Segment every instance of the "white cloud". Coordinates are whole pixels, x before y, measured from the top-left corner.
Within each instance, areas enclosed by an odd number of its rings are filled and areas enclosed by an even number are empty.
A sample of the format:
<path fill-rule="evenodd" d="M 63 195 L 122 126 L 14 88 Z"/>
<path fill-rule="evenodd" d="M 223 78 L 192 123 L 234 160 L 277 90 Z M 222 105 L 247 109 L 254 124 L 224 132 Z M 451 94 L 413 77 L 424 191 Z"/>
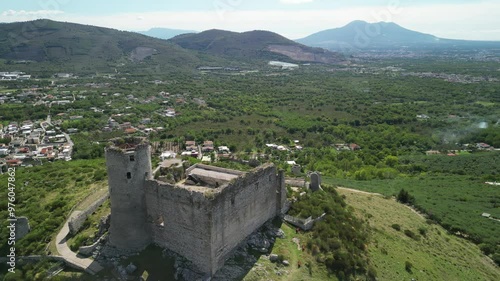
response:
<path fill-rule="evenodd" d="M 41 16 L 39 17 L 48 16 L 52 16 L 57 15 L 64 14 L 64 12 L 59 10 L 40 10 L 32 11 L 18 10 L 20 11 L 12 10 L 6 10 L 8 11 L 4 11 L 1 15 L 7 17 L 36 17 Z"/>
<path fill-rule="evenodd" d="M 297 4 L 310 3 L 314 1 L 315 0 L 280 0 L 281 3 L 286 4 Z"/>

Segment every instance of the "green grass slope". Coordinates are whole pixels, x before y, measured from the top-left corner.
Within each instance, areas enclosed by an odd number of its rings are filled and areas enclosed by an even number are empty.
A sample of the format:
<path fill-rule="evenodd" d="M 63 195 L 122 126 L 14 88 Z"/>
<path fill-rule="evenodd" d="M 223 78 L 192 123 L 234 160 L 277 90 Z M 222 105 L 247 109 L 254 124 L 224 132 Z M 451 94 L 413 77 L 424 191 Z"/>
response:
<path fill-rule="evenodd" d="M 373 230 L 371 240 L 368 246 L 370 260 L 376 269 L 379 280 L 410 280 L 414 278 L 418 280 L 437 280 L 441 281 L 470 280 L 500 280 L 500 269 L 494 265 L 492 261 L 483 255 L 478 247 L 470 242 L 447 233 L 445 229 L 435 224 L 427 224 L 425 219 L 407 207 L 391 199 L 385 199 L 384 197 L 347 190 L 339 189 L 339 193 L 346 196 L 346 202 L 355 208 L 358 215 L 369 223 Z M 414 238 L 410 238 L 406 233 L 413 233 Z M 400 230 L 396 230 L 393 225 L 399 225 Z"/>
<path fill-rule="evenodd" d="M 325 180 L 329 183 L 387 195 L 395 195 L 403 188 L 415 197 L 415 206 L 426 212 L 434 220 L 451 232 L 462 235 L 477 243 L 495 258 L 494 254 L 498 251 L 496 247 L 500 242 L 500 222 L 481 217 L 481 213 L 488 213 L 495 217 L 500 217 L 500 212 L 498 205 L 500 197 L 498 188 L 476 181 L 470 180 L 468 176 L 437 176 L 432 176 L 413 178 L 399 178 L 392 180 L 355 181 L 351 180 Z"/>

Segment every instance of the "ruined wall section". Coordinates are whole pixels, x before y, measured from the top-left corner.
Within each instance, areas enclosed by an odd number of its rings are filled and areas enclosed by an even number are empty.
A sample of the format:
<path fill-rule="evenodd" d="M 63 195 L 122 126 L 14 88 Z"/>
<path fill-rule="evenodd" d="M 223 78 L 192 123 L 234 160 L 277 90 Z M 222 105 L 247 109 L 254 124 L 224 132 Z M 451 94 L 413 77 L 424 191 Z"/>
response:
<path fill-rule="evenodd" d="M 211 201 L 202 194 L 197 192 L 194 192 L 165 183 L 157 181 L 148 181 L 145 186 L 148 218 L 148 228 L 151 230 L 153 242 L 162 247 L 165 247 L 183 256 L 189 260 L 203 272 L 208 273 L 212 273 L 211 262 L 211 241 L 210 237 L 211 219 Z"/>
<path fill-rule="evenodd" d="M 240 177 L 233 181 L 219 193 L 213 201 L 213 208 L 211 233 L 212 257 L 212 273 L 214 273 L 223 266 L 225 261 L 236 247 L 248 236 L 270 219 L 278 215 L 281 208 L 278 204 L 278 195 L 281 199 L 281 192 L 278 194 L 278 191 L 281 187 L 281 179 L 277 174 L 275 166 L 270 164 L 259 167 L 247 174 Z"/>
<path fill-rule="evenodd" d="M 223 173 L 228 174 L 239 176 L 245 174 L 244 172 L 220 167 L 207 165 L 201 164 L 198 163 L 186 169 L 186 175 L 187 175 L 197 168 L 207 169 L 208 170 L 215 171 Z"/>
<path fill-rule="evenodd" d="M 151 243 L 151 236 L 148 230 L 147 223 L 146 204 L 144 190 L 145 181 L 151 177 L 150 148 L 148 142 L 137 145 L 133 150 L 127 151 L 112 146 L 105 149 L 106 161 L 109 183 L 109 189 L 111 204 L 111 211 L 110 234 L 109 241 L 111 245 L 119 249 L 130 251 L 136 251 L 141 250 Z"/>
<path fill-rule="evenodd" d="M 69 230 L 71 234 L 76 234 L 81 228 L 89 216 L 93 213 L 108 199 L 109 195 L 108 193 L 104 195 L 103 195 L 87 208 L 83 211 L 79 212 L 75 217 L 71 217 L 68 223 Z"/>
<path fill-rule="evenodd" d="M 289 211 L 290 205 L 287 199 L 287 193 L 285 175 L 285 171 L 281 169 L 278 173 L 277 180 L 277 184 L 276 198 L 277 202 L 276 203 L 276 207 L 277 215 L 283 215 Z"/>

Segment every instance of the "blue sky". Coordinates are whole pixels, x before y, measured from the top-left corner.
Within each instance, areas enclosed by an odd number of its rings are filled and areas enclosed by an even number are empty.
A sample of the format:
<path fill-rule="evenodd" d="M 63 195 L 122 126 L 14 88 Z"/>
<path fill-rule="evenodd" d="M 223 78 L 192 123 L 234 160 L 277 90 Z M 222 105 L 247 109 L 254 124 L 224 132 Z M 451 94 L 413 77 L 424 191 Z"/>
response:
<path fill-rule="evenodd" d="M 178 1 L 156 0 L 129 1 L 123 0 L 89 0 L 85 1 L 69 0 L 26 0 L 24 1 L 0 1 L 0 22 L 24 21 L 42 18 L 96 25 L 132 31 L 146 30 L 153 27 L 179 28 L 199 31 L 214 28 L 238 31 L 261 29 L 277 32 L 292 39 L 300 38 L 321 30 L 343 26 L 353 20 L 365 20 L 369 22 L 392 21 L 410 29 L 431 34 L 445 38 L 484 40 L 500 40 L 500 0 L 443 0 L 439 1 L 417 0 L 254 0 L 190 0 Z"/>

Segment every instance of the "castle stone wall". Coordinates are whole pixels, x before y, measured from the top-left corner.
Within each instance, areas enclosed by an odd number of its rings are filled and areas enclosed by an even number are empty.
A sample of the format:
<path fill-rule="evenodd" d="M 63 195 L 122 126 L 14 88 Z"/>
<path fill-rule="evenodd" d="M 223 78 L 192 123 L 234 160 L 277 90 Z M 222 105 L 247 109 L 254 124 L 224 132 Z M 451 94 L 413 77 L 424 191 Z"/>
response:
<path fill-rule="evenodd" d="M 283 170 L 278 171 L 278 172 L 276 196 L 277 196 L 277 202 L 276 209 L 277 207 L 276 215 L 282 215 L 288 212 L 290 205 L 287 199 L 287 193 L 285 177 L 285 171 Z"/>
<path fill-rule="evenodd" d="M 208 167 L 212 170 L 239 176 L 218 188 L 208 188 L 200 186 L 189 186 L 175 185 L 155 180 L 151 177 L 150 149 L 148 143 L 140 143 L 131 152 L 112 147 L 105 149 L 109 180 L 111 204 L 111 219 L 109 243 L 116 248 L 130 252 L 142 249 L 151 243 L 167 248 L 187 258 L 203 272 L 213 276 L 223 265 L 225 261 L 242 241 L 269 220 L 282 213 L 286 199 L 285 179 L 282 170 L 278 174 L 275 166 L 271 164 L 261 166 L 247 173 L 214 167 Z"/>
<path fill-rule="evenodd" d="M 275 166 L 267 165 L 258 168 L 251 173 L 239 178 L 227 187 L 215 198 L 212 213 L 212 225 L 211 229 L 212 233 L 211 241 L 212 247 L 212 266 L 213 273 L 224 265 L 225 260 L 229 257 L 233 250 L 248 236 L 270 219 L 276 216 L 278 209 L 277 190 L 280 185 Z"/>
<path fill-rule="evenodd" d="M 151 229 L 153 242 L 160 246 L 165 247 L 185 257 L 198 267 L 198 269 L 206 273 L 211 273 L 210 262 L 210 242 L 211 212 L 210 203 L 201 193 L 192 193 L 185 189 L 156 181 L 148 181 L 145 187 L 146 193 L 148 220 L 149 229 Z"/>

